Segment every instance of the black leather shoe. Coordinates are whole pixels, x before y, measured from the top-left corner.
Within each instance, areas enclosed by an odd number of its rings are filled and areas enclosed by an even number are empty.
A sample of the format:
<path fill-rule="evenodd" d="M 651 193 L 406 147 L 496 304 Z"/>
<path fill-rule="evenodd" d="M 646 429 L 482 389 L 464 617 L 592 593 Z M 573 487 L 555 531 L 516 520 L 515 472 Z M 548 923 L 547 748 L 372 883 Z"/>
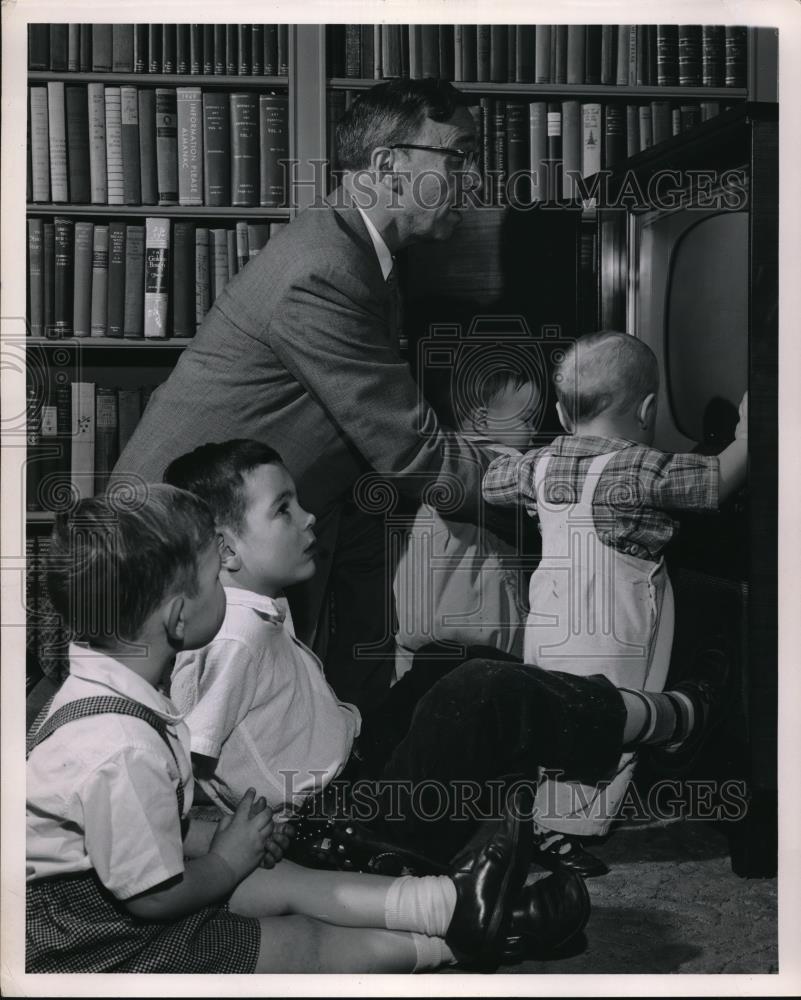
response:
<path fill-rule="evenodd" d="M 585 849 L 575 841 L 559 833 L 547 832 L 534 834 L 534 849 L 532 859 L 534 863 L 550 871 L 575 873 L 586 878 L 603 876 L 609 872 L 609 868 L 602 860 Z"/>
<path fill-rule="evenodd" d="M 513 909 L 503 956 L 505 962 L 519 960 L 531 954 L 544 955 L 564 945 L 581 932 L 585 927 L 590 914 L 590 897 L 583 879 L 578 874 L 567 872 L 556 872 L 523 888 Z"/>
<path fill-rule="evenodd" d="M 454 859 L 451 876 L 456 888 L 457 898 L 454 914 L 444 939 L 460 963 L 488 970 L 496 968 L 502 957 L 513 904 L 519 894 L 526 877 L 531 852 L 530 821 L 533 800 L 530 789 L 520 787 L 510 798 L 503 817 L 489 827 L 489 834 L 477 843 L 473 842 Z"/>

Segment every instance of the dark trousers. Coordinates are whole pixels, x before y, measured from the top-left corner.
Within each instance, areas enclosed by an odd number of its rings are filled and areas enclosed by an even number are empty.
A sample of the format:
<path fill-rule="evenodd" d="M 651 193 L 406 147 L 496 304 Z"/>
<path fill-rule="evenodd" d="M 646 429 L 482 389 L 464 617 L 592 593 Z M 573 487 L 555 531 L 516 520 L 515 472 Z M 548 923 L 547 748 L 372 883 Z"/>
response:
<path fill-rule="evenodd" d="M 482 819 L 496 814 L 503 786 L 512 778 L 536 782 L 540 767 L 562 771 L 566 775 L 593 784 L 612 772 L 621 754 L 625 709 L 617 689 L 604 677 L 582 677 L 538 669 L 485 649 L 476 657 L 476 648 L 452 657 L 432 656 L 428 646 L 416 656 L 413 667 L 391 691 L 383 706 L 365 715 L 359 746 L 359 780 L 353 787 L 356 819 L 363 818 L 382 836 L 441 861 L 448 860 L 467 842 Z"/>

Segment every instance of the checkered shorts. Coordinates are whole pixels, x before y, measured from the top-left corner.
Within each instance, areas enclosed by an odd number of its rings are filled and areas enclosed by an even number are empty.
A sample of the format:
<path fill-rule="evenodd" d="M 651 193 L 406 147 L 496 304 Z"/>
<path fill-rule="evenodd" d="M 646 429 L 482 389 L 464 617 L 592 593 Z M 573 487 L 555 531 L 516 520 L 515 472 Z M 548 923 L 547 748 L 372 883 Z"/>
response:
<path fill-rule="evenodd" d="M 94 871 L 33 881 L 27 885 L 26 916 L 26 972 L 31 973 L 90 973 L 99 972 L 166 973 L 253 973 L 258 958 L 260 939 L 260 926 L 258 919 L 241 917 L 230 912 L 225 904 L 207 906 L 184 918 L 165 922 L 140 920 L 133 916 L 102 886 Z"/>

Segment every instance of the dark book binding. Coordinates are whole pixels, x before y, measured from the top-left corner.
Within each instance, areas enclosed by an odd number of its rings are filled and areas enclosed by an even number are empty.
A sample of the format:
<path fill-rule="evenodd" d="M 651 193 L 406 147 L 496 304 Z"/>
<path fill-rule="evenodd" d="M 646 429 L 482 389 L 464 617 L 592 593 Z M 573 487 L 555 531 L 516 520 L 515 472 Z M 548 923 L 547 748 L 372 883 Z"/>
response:
<path fill-rule="evenodd" d="M 113 63 L 112 46 L 112 24 L 92 24 L 92 72 L 111 72 Z"/>
<path fill-rule="evenodd" d="M 87 91 L 84 85 L 67 85 L 65 89 L 67 148 L 67 158 L 69 174 L 70 203 L 80 204 L 89 203 L 91 198 L 89 156 L 89 128 Z"/>
<path fill-rule="evenodd" d="M 225 206 L 228 202 L 231 188 L 230 179 L 230 107 L 228 95 L 224 93 L 212 92 L 203 92 L 203 99 L 204 204 L 211 207 Z"/>
<path fill-rule="evenodd" d="M 259 205 L 259 95 L 251 92 L 230 93 L 230 114 L 231 136 L 230 150 L 231 160 L 231 198 L 230 202 L 231 206 L 253 207 Z"/>
<path fill-rule="evenodd" d="M 56 335 L 60 337 L 67 337 L 72 334 L 73 322 L 74 223 L 71 219 L 57 218 L 54 221 L 54 327 Z"/>
<path fill-rule="evenodd" d="M 172 334 L 177 337 L 192 337 L 195 332 L 196 295 L 195 290 L 195 222 L 176 222 L 173 233 L 173 252 L 172 297 L 173 311 Z"/>
<path fill-rule="evenodd" d="M 289 160 L 289 116 L 288 97 L 284 94 L 260 94 L 259 99 L 259 144 L 260 150 L 259 205 L 266 207 L 284 207 L 286 200 L 285 161 Z"/>
<path fill-rule="evenodd" d="M 679 25 L 678 34 L 679 86 L 701 86 L 701 54 L 702 44 L 701 25 Z"/>
<path fill-rule="evenodd" d="M 125 273 L 125 247 L 126 227 L 125 223 L 112 221 L 109 225 L 109 253 L 107 318 L 106 323 L 108 337 L 122 338 L 124 333 Z"/>
<path fill-rule="evenodd" d="M 134 24 L 112 24 L 112 72 L 129 73 L 134 72 Z"/>
<path fill-rule="evenodd" d="M 158 205 L 158 181 L 156 151 L 156 97 L 154 89 L 143 89 L 138 90 L 139 139 L 139 149 L 141 200 L 143 205 Z"/>

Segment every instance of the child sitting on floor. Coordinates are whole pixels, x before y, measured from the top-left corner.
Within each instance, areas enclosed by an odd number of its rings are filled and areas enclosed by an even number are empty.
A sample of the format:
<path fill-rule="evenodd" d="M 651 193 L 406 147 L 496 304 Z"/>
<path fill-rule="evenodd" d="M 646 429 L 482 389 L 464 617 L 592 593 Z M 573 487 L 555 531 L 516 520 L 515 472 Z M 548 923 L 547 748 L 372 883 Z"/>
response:
<path fill-rule="evenodd" d="M 415 651 L 430 642 L 453 643 L 465 647 L 489 647 L 519 658 L 522 654 L 522 626 L 527 608 L 522 553 L 483 524 L 451 520 L 424 502 L 417 512 L 395 574 L 394 591 L 398 621 L 396 663 L 396 680 L 410 668 Z M 489 344 L 463 351 L 438 408 L 442 420 L 452 423 L 463 436 L 498 454 L 519 456 L 531 443 L 542 398 L 535 377 L 524 364 L 514 364 L 508 354 Z"/>
<path fill-rule="evenodd" d="M 177 652 L 200 648 L 213 639 L 225 617 L 226 599 L 219 579 L 220 551 L 211 515 L 202 499 L 168 485 L 153 485 L 125 497 L 124 504 L 106 496 L 80 501 L 72 517 L 59 516 L 53 533 L 48 578 L 53 603 L 76 639 L 70 647 L 70 674 L 31 731 L 27 769 L 27 889 L 26 968 L 29 973 L 128 972 L 167 973 L 320 972 L 396 972 L 429 969 L 461 959 L 497 957 L 512 926 L 512 906 L 546 898 L 547 889 L 521 898 L 520 801 L 511 799 L 500 822 L 452 875 L 402 878 L 307 870 L 280 859 L 289 839 L 276 830 L 267 803 L 249 787 L 219 823 L 187 818 L 194 797 L 187 728 L 173 703 L 162 693 Z M 286 569 L 291 547 L 275 546 L 269 556 Z"/>
<path fill-rule="evenodd" d="M 544 556 L 529 582 L 529 615 L 524 628 L 524 661 L 541 667 L 584 675 L 603 674 L 619 687 L 661 692 L 669 664 L 673 630 L 673 595 L 661 553 L 677 529 L 673 511 L 713 511 L 744 482 L 747 453 L 747 398 L 743 399 L 734 442 L 718 456 L 664 453 L 652 448 L 659 377 L 656 357 L 642 341 L 621 332 L 601 331 L 578 339 L 554 371 L 558 416 L 566 434 L 520 458 L 501 456 L 492 463 L 483 482 L 484 499 L 498 505 L 521 505 L 540 522 Z M 605 788 L 549 780 L 539 788 L 537 806 L 541 829 L 539 860 L 551 867 L 577 870 L 586 876 L 606 873 L 605 865 L 569 838 L 606 833 L 634 769 L 633 754 L 623 754 L 616 778 Z"/>

